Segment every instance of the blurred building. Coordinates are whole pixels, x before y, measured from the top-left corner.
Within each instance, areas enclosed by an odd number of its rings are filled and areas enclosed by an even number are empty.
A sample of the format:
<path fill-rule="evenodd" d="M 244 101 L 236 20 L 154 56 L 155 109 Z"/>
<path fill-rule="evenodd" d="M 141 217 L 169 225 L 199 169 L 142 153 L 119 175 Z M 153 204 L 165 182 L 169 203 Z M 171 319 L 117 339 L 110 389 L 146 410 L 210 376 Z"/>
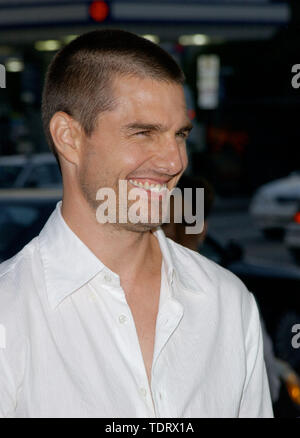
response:
<path fill-rule="evenodd" d="M 115 27 L 130 30 L 151 39 L 164 47 L 181 63 L 187 78 L 186 92 L 190 116 L 195 125 L 188 147 L 191 158 L 189 172 L 197 175 L 201 173 L 210 177 L 222 195 L 249 194 L 258 186 L 267 181 L 287 174 L 300 166 L 298 119 L 300 100 L 298 95 L 300 91 L 292 87 L 292 66 L 300 62 L 299 51 L 300 39 L 298 29 L 299 6 L 296 1 L 246 0 L 122 0 L 100 1 L 68 0 L 0 0 L 0 63 L 6 67 L 6 88 L 0 88 L 0 155 L 19 153 L 41 152 L 47 150 L 40 119 L 40 105 L 43 80 L 47 66 L 55 52 L 77 35 L 90 30 L 108 27 Z"/>

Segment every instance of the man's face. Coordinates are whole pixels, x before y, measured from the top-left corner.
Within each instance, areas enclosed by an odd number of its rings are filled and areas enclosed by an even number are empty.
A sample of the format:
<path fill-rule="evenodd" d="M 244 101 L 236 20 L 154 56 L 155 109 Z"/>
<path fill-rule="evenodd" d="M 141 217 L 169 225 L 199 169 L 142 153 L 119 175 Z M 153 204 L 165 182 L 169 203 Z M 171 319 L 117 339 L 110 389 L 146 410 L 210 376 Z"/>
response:
<path fill-rule="evenodd" d="M 117 207 L 119 202 L 119 180 L 127 180 L 127 192 L 139 184 L 149 184 L 149 190 L 139 189 L 146 197 L 146 202 L 150 202 L 154 197 L 161 199 L 163 191 L 157 194 L 158 187 L 151 191 L 151 184 L 160 184 L 170 190 L 174 188 L 187 165 L 186 141 L 191 125 L 187 115 L 183 88 L 178 84 L 130 76 L 118 77 L 114 82 L 113 93 L 116 100 L 115 109 L 99 114 L 97 126 L 90 137 L 84 136 L 84 143 L 81 149 L 79 172 L 79 182 L 81 191 L 91 207 L 95 212 L 100 202 L 95 200 L 98 189 L 106 187 L 114 189 L 117 200 Z M 135 224 L 129 223 L 115 225 L 135 231 L 144 231 L 155 227 L 159 223 L 151 224 L 150 218 L 144 223 Z M 129 208 L 134 201 L 128 201 Z"/>

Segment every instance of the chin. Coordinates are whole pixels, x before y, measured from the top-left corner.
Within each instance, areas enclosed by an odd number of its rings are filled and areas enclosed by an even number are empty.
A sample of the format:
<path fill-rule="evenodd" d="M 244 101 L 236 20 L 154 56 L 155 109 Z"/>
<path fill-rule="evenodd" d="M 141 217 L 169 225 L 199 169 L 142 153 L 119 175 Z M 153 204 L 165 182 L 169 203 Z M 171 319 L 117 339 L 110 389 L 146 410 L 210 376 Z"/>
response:
<path fill-rule="evenodd" d="M 125 229 L 125 230 L 134 232 L 141 233 L 145 232 L 154 231 L 159 227 L 161 226 L 161 223 L 152 223 L 148 222 L 150 223 L 135 223 L 137 224 L 132 223 L 120 224 L 115 224 L 117 225 L 119 229 Z"/>

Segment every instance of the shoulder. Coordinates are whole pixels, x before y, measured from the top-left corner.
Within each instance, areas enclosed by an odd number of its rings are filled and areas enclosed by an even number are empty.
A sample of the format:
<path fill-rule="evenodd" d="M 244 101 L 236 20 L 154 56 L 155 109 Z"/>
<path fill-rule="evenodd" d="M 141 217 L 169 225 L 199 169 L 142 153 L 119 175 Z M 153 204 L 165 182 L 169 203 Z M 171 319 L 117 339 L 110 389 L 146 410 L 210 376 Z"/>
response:
<path fill-rule="evenodd" d="M 224 300 L 231 300 L 234 298 L 241 300 L 251 301 L 250 294 L 248 290 L 244 284 L 236 275 L 204 256 L 177 243 L 170 239 L 167 239 L 169 248 L 174 262 L 175 269 L 179 274 L 182 283 L 192 290 L 204 290 L 210 294 L 215 295 Z"/>
<path fill-rule="evenodd" d="M 214 284 L 218 284 L 221 282 L 237 284 L 235 285 L 243 287 L 243 284 L 239 278 L 227 269 L 221 266 L 199 253 L 181 245 L 168 238 L 167 237 L 168 244 L 174 261 L 178 270 L 182 273 L 186 272 L 188 277 L 191 278 L 197 282 L 200 274 L 205 275 L 208 281 L 212 282 Z"/>
<path fill-rule="evenodd" d="M 0 264 L 0 322 L 3 321 L 7 322 L 11 317 L 16 319 L 25 300 L 26 294 L 26 288 L 30 281 L 28 281 L 32 272 L 33 260 L 36 249 L 37 239 L 35 238 L 30 242 L 18 253 L 13 257 L 5 261 Z"/>
<path fill-rule="evenodd" d="M 30 263 L 31 257 L 37 248 L 37 237 L 33 239 L 19 251 L 16 255 L 11 258 L 0 263 L 0 285 L 10 274 L 17 273 L 26 263 Z"/>
<path fill-rule="evenodd" d="M 0 415 L 9 416 L 13 415 L 17 398 L 18 391 L 23 383 L 29 349 L 29 338 L 30 324 L 28 320 L 27 310 L 30 306 L 27 293 L 30 286 L 28 279 L 32 270 L 31 268 L 33 264 L 31 255 L 34 251 L 34 242 L 32 241 L 12 258 L 0 264 L 0 394 L 2 391 L 3 396 L 0 400 Z"/>
<path fill-rule="evenodd" d="M 204 302 L 210 305 L 210 309 L 219 309 L 220 313 L 219 316 L 229 326 L 241 327 L 244 334 L 248 332 L 250 327 L 252 326 L 256 334 L 259 330 L 259 313 L 256 301 L 253 294 L 248 290 L 246 286 L 236 275 L 209 259 L 194 251 L 187 248 L 168 239 L 168 244 L 174 260 L 175 269 L 178 274 L 181 284 L 185 290 L 206 298 L 200 302 L 202 306 Z M 197 302 L 193 300 L 193 303 Z"/>

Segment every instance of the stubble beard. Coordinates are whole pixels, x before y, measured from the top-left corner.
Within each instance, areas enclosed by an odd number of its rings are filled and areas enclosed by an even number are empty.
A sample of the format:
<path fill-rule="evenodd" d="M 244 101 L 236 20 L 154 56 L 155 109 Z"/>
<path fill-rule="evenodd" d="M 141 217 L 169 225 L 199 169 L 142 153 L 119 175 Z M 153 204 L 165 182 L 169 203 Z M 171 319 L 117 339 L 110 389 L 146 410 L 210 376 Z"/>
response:
<path fill-rule="evenodd" d="M 162 225 L 163 221 L 160 213 L 159 220 L 160 221 L 151 223 L 151 218 L 148 213 L 148 221 L 144 222 L 132 223 L 128 220 L 124 223 L 119 223 L 119 192 L 118 187 L 113 187 L 108 184 L 100 184 L 96 185 L 88 182 L 86 177 L 84 177 L 84 172 L 80 174 L 79 182 L 80 188 L 83 196 L 93 213 L 96 219 L 96 213 L 98 208 L 102 201 L 97 200 L 96 197 L 97 191 L 101 188 L 111 187 L 115 191 L 116 195 L 116 223 L 112 223 L 108 222 L 102 225 L 104 225 L 112 227 L 116 230 L 120 231 L 125 230 L 133 232 L 143 233 L 151 231 L 157 228 Z M 128 200 L 127 215 L 127 219 L 130 207 L 135 201 Z M 149 212 L 151 211 L 149 207 Z M 127 194 L 128 197 L 128 191 Z"/>

